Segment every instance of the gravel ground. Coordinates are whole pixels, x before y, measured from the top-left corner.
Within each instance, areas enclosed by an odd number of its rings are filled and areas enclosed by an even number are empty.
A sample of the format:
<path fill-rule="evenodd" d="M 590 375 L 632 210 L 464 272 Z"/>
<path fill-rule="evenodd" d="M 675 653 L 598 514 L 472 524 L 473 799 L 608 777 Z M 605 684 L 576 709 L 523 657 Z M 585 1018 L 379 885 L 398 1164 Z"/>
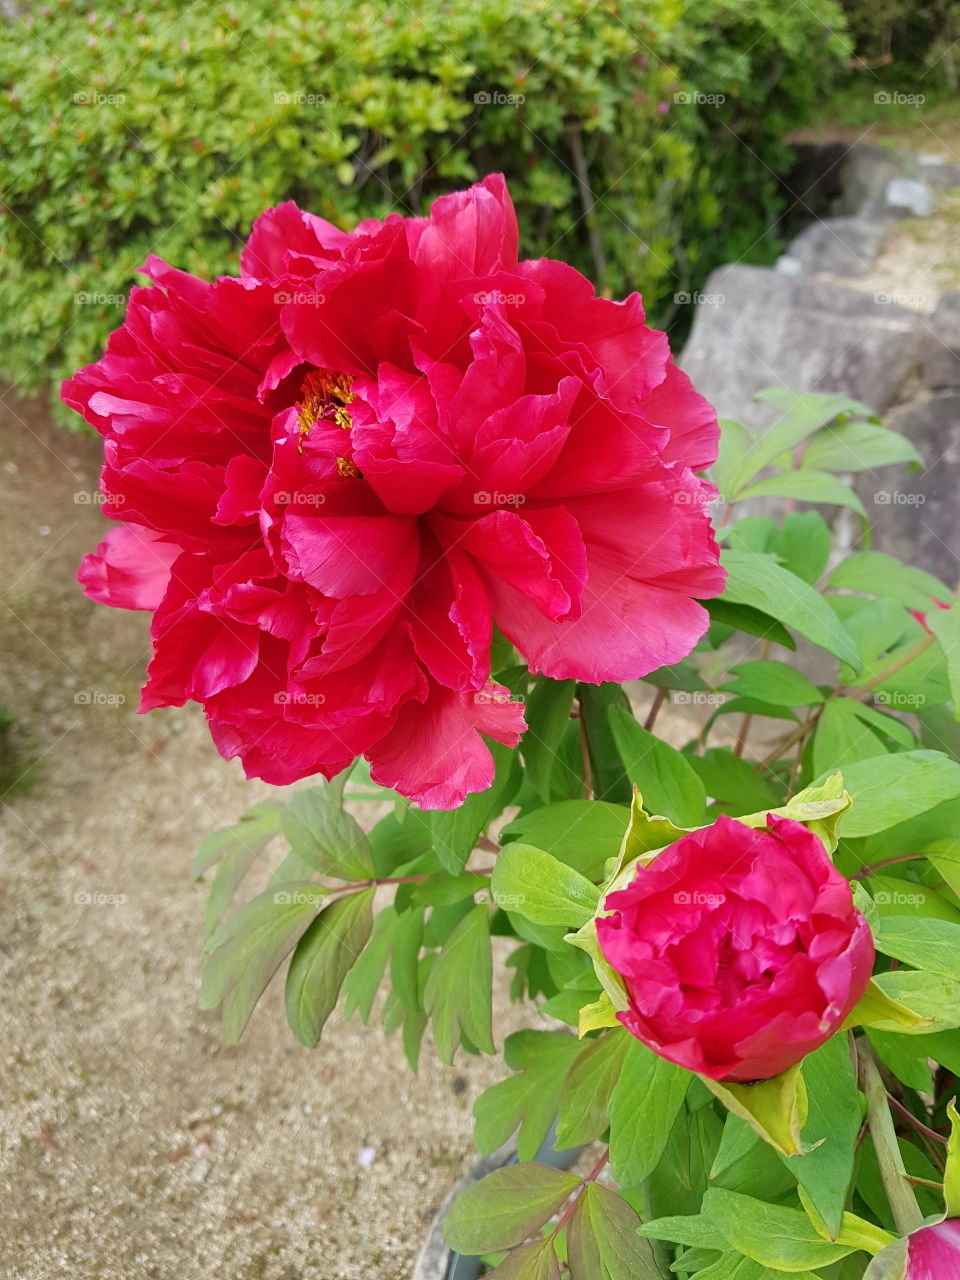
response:
<path fill-rule="evenodd" d="M 223 1045 L 217 1015 L 197 1011 L 205 891 L 190 882 L 189 865 L 199 839 L 268 791 L 216 756 L 197 709 L 134 713 L 147 647 L 147 617 L 87 603 L 72 580 L 78 561 L 104 532 L 100 511 L 84 498 L 96 488 L 99 442 L 52 429 L 43 409 L 8 398 L 0 417 L 6 448 L 0 471 L 0 572 L 6 585 L 0 617 L 0 700 L 20 719 L 19 744 L 31 766 L 7 797 L 0 824 L 0 1276 L 5 1280 L 200 1280 L 399 1280 L 407 1275 L 425 1228 L 448 1186 L 472 1160 L 470 1107 L 476 1094 L 501 1076 L 496 1059 L 462 1059 L 448 1070 L 426 1046 L 418 1078 L 409 1073 L 398 1045 L 378 1028 L 332 1020 L 322 1046 L 312 1053 L 298 1046 L 285 1026 L 279 990 L 270 992 L 238 1047 Z M 508 1027 L 536 1017 L 530 1009 L 505 1012 Z"/>

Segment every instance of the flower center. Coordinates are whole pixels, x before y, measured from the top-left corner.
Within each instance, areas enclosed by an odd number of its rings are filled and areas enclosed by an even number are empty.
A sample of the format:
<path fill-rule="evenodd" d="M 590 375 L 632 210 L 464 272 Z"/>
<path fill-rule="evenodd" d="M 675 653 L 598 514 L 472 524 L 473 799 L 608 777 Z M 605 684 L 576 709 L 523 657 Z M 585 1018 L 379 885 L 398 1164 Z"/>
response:
<path fill-rule="evenodd" d="M 301 387 L 298 409 L 298 452 L 302 455 L 304 440 L 317 422 L 324 421 L 349 432 L 354 423 L 348 407 L 356 398 L 351 389 L 352 377 L 330 370 L 315 370 L 306 375 Z M 337 457 L 337 470 L 340 477 L 361 478 L 361 473 L 350 458 Z"/>

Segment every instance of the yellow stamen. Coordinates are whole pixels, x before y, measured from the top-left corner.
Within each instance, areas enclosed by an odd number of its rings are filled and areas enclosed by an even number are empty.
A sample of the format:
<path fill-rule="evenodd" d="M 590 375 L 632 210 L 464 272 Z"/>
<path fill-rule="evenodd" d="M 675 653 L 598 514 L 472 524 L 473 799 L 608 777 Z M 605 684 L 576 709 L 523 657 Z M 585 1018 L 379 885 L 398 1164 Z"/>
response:
<path fill-rule="evenodd" d="M 345 430 L 350 430 L 353 424 L 352 418 L 346 407 L 356 398 L 350 387 L 352 379 L 344 374 L 329 370 L 315 370 L 307 375 L 301 387 L 301 399 L 298 408 L 298 425 L 299 431 L 298 452 L 302 454 L 304 439 L 319 420 L 328 421 Z"/>

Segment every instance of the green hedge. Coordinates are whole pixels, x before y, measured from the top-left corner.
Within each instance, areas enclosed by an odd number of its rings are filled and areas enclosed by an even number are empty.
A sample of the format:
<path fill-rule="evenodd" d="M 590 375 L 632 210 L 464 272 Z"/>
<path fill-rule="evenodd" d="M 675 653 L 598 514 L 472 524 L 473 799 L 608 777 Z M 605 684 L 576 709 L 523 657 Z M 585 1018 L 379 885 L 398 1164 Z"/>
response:
<path fill-rule="evenodd" d="M 0 374 L 34 390 L 94 357 L 123 313 L 123 298 L 148 251 L 203 276 L 231 270 L 251 221 L 263 207 L 290 198 L 344 226 L 395 209 L 421 212 L 433 196 L 494 169 L 505 170 L 520 209 L 524 253 L 566 257 L 614 294 L 639 287 L 658 320 L 669 319 L 675 293 L 697 287 L 709 268 L 728 257 L 772 252 L 763 237 L 775 211 L 784 126 L 795 124 L 841 63 L 847 47 L 835 0 L 807 0 L 784 11 L 778 0 L 642 0 L 419 0 L 343 6 L 342 0 L 237 0 L 227 5 L 151 3 L 96 8 L 66 0 L 27 22 L 0 22 L 0 277 Z"/>

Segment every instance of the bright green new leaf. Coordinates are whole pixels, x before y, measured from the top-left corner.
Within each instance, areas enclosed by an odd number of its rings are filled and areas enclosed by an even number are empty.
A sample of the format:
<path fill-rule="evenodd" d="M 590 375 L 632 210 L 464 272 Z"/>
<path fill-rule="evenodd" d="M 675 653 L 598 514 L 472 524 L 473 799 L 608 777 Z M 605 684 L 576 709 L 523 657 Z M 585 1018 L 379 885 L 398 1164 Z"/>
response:
<path fill-rule="evenodd" d="M 906 916 L 887 916 L 881 918 L 881 927 L 875 943 L 880 951 L 918 969 L 928 971 L 954 981 L 960 980 L 960 924 L 935 919 Z"/>
<path fill-rule="evenodd" d="M 519 841 L 545 851 L 592 880 L 602 879 L 605 863 L 618 852 L 629 818 L 629 810 L 624 805 L 578 799 L 572 799 L 555 803 L 519 816 L 500 830 L 501 844 L 511 841 Z"/>
<path fill-rule="evenodd" d="M 799 1134 L 807 1116 L 807 1096 L 799 1063 L 779 1075 L 753 1084 L 742 1084 L 716 1081 L 704 1076 L 699 1077 L 709 1090 L 732 1112 L 748 1123 L 762 1138 L 784 1156 L 800 1155 L 805 1150 Z"/>
<path fill-rule="evenodd" d="M 373 887 L 340 896 L 321 912 L 301 938 L 295 950 L 288 970 L 285 999 L 288 1021 L 298 1040 L 309 1048 L 315 1047 L 319 1041 L 324 1025 L 336 1005 L 344 980 L 370 938 L 373 920 L 372 915 Z"/>
<path fill-rule="evenodd" d="M 915 750 L 856 762 L 844 768 L 844 782 L 854 804 L 842 818 L 839 829 L 842 838 L 849 839 L 872 835 L 913 818 L 960 794 L 960 763 L 937 751 Z"/>
<path fill-rule="evenodd" d="M 945 656 L 954 710 L 954 718 L 960 721 L 960 602 L 956 602 L 947 610 L 942 610 L 935 607 L 928 608 L 926 612 L 926 624 L 939 641 Z"/>
<path fill-rule="evenodd" d="M 900 1008 L 906 1008 L 913 1016 L 908 1024 L 899 1023 L 895 1017 L 889 1023 L 879 1020 L 875 1024 L 883 1030 L 917 1034 L 960 1028 L 960 979 L 920 970 L 901 969 L 877 975 L 872 982 Z"/>
<path fill-rule="evenodd" d="M 457 1197 L 444 1222 L 444 1237 L 451 1248 L 463 1254 L 474 1255 L 512 1248 L 520 1244 L 549 1221 L 581 1183 L 576 1176 L 539 1164 L 524 1162 L 496 1170 L 467 1188 Z"/>
<path fill-rule="evenodd" d="M 504 847 L 497 858 L 491 883 L 492 896 L 497 905 L 510 912 L 519 914 L 536 924 L 580 927 L 593 918 L 599 906 L 599 889 L 576 870 L 541 850 L 524 844 L 514 843 Z"/>
<path fill-rule="evenodd" d="M 805 1213 L 718 1188 L 709 1188 L 704 1195 L 703 1211 L 715 1225 L 730 1246 L 762 1265 L 777 1271 L 797 1272 L 824 1267 L 855 1251 L 855 1247 L 831 1243 L 823 1239 L 813 1226 Z"/>
<path fill-rule="evenodd" d="M 947 1115 L 951 1126 L 951 1130 L 947 1145 L 946 1167 L 944 1177 L 944 1191 L 945 1211 L 948 1218 L 960 1218 L 960 1118 L 955 1103 L 952 1098 L 947 1105 Z"/>

